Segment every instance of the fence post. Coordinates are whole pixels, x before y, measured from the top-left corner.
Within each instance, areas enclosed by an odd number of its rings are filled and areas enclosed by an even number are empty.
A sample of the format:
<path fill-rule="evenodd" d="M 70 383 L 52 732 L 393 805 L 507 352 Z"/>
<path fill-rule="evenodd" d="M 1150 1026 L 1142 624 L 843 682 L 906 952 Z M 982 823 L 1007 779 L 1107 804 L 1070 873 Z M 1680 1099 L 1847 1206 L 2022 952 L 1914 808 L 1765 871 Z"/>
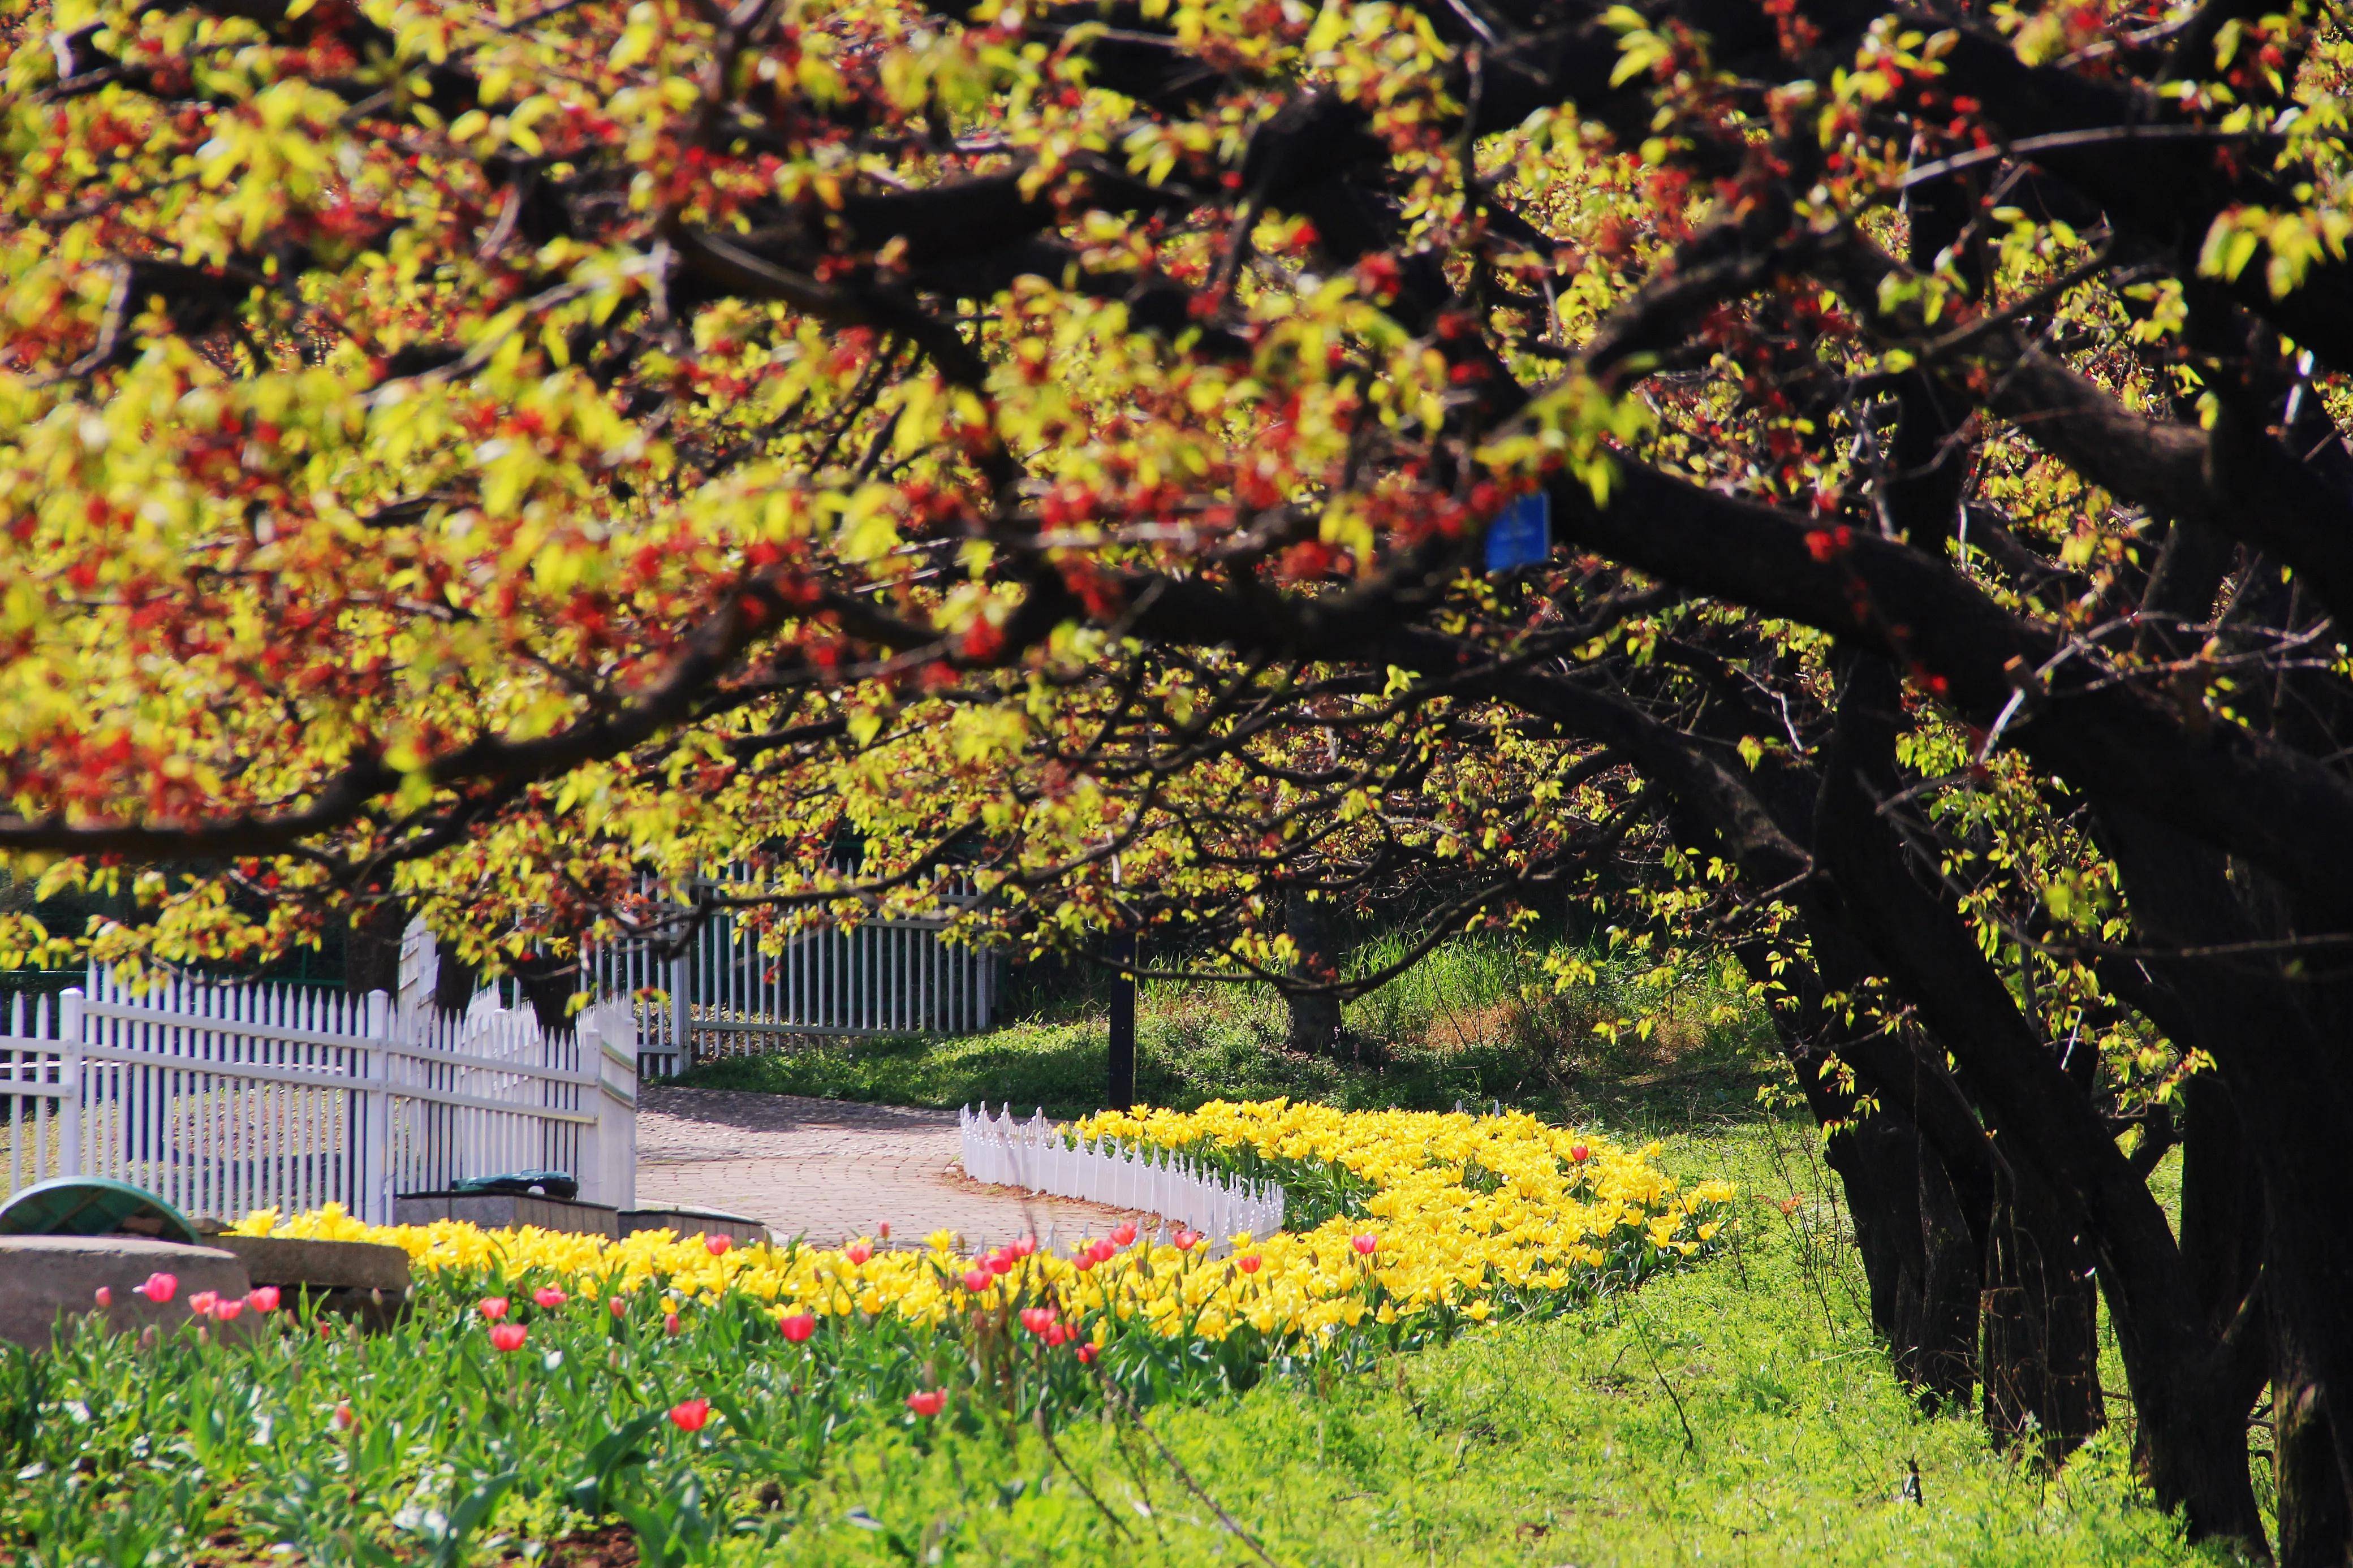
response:
<path fill-rule="evenodd" d="M 681 1072 L 692 1066 L 690 1028 L 691 1021 L 690 982 L 691 970 L 689 952 L 682 948 L 671 963 L 670 1006 L 671 1038 L 670 1044 L 680 1058 L 676 1069 Z"/>
<path fill-rule="evenodd" d="M 609 1002 L 581 1016 L 584 1056 L 593 1049 L 598 1089 L 594 1156 L 588 1163 L 594 1178 L 595 1192 L 583 1192 L 589 1200 L 623 1209 L 635 1207 L 635 1123 L 637 1105 L 638 1058 L 634 1007 Z"/>
<path fill-rule="evenodd" d="M 69 988 L 60 995 L 58 1016 L 60 1107 L 63 1113 L 59 1144 L 59 1176 L 82 1177 L 83 1088 L 85 1059 L 83 1052 L 84 994 L 80 988 Z"/>
<path fill-rule="evenodd" d="M 393 1031 L 392 999 L 384 990 L 372 990 L 366 995 L 365 1037 L 362 1048 L 363 1086 L 359 1092 L 362 1128 L 361 1151 L 355 1194 L 364 1208 L 363 1217 L 370 1224 L 389 1224 L 392 1220 L 390 1142 L 389 1045 Z"/>

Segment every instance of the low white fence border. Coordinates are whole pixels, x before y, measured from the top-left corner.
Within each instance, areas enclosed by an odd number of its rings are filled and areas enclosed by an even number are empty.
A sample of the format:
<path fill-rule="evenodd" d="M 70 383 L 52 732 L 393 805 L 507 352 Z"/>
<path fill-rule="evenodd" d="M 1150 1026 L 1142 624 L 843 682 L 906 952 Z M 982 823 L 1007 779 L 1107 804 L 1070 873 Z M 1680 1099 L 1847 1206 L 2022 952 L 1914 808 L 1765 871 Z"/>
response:
<path fill-rule="evenodd" d="M 1280 1184 L 1245 1181 L 1207 1169 L 1195 1162 L 1109 1140 L 1075 1142 L 1039 1112 L 1026 1121 L 1015 1121 L 1009 1106 L 994 1117 L 984 1104 L 976 1113 L 969 1105 L 959 1112 L 964 1170 L 975 1181 L 1093 1202 L 1119 1209 L 1150 1213 L 1209 1237 L 1213 1255 L 1221 1254 L 1239 1233 L 1262 1239 L 1281 1230 L 1286 1196 Z"/>
<path fill-rule="evenodd" d="M 609 999 L 582 1012 L 573 1031 L 543 1031 L 527 1008 L 505 1008 L 486 990 L 459 1016 L 431 1007 L 431 942 L 414 931 L 404 953 L 401 996 L 350 997 L 300 985 L 180 981 L 133 994 L 98 967 L 55 1003 L 14 1001 L 0 1024 L 0 1196 L 53 1176 L 118 1178 L 156 1194 L 190 1215 L 235 1219 L 260 1207 L 299 1212 L 335 1201 L 368 1223 L 392 1223 L 395 1195 L 524 1169 L 560 1169 L 575 1178 L 582 1200 L 621 1208 L 635 1206 L 637 1047 L 635 1013 L 628 999 Z"/>

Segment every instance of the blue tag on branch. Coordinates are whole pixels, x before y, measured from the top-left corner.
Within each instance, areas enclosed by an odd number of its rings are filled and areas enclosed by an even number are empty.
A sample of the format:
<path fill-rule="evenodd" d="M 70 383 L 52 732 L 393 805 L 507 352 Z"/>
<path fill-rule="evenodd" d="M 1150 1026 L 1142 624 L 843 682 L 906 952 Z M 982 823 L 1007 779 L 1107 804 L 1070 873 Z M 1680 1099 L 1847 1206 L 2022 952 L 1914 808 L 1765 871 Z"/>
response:
<path fill-rule="evenodd" d="M 1540 490 L 1517 497 L 1495 516 L 1485 537 L 1485 565 L 1492 574 L 1540 563 L 1548 559 L 1551 550 L 1550 507 L 1548 494 Z"/>

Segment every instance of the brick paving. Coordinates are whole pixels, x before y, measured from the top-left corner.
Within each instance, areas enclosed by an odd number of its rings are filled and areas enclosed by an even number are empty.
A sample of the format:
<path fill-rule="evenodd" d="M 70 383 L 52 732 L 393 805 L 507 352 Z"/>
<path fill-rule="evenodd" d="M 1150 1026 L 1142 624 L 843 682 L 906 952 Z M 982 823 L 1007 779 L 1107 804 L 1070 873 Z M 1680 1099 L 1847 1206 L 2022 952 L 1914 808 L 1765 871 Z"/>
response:
<path fill-rule="evenodd" d="M 972 1183 L 962 1174 L 955 1113 L 760 1093 L 647 1087 L 639 1091 L 637 1199 L 639 1207 L 683 1206 L 729 1212 L 764 1222 L 778 1239 L 797 1235 L 822 1246 L 877 1234 L 881 1221 L 891 1226 L 890 1246 L 920 1246 L 935 1229 L 957 1232 L 967 1248 L 1033 1235 L 1066 1247 L 1082 1236 L 1101 1236 L 1125 1215 L 1103 1205 Z"/>

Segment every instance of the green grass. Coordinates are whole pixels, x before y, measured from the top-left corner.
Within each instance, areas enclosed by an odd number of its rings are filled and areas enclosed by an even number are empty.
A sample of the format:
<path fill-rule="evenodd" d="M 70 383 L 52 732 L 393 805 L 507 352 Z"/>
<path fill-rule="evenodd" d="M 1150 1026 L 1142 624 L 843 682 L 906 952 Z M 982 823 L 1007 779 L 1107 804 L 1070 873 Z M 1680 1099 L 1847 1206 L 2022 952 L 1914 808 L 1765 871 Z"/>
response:
<path fill-rule="evenodd" d="M 966 1432 L 925 1449 L 890 1440 L 856 1445 L 790 1507 L 793 1525 L 758 1562 L 799 1564 L 915 1563 L 1356 1565 L 1396 1564 L 2047 1564 L 2206 1562 L 2145 1499 L 2129 1474 L 2129 1426 L 2110 1430 L 2055 1475 L 1992 1447 L 1969 1412 L 1926 1413 L 1896 1382 L 1869 1325 L 1859 1264 L 1812 1127 L 1759 1110 L 1755 1088 L 1772 1077 L 1761 1022 L 1717 976 L 1659 994 L 1620 965 L 1567 997 L 1532 991 L 1535 954 L 1504 944 L 1461 944 L 1349 1011 L 1350 1028 L 1369 1046 L 1364 1064 L 1303 1058 L 1282 1049 L 1282 1012 L 1270 998 L 1228 988 L 1148 986 L 1139 1011 L 1139 1098 L 1164 1106 L 1283 1094 L 1352 1106 L 1430 1108 L 1495 1099 L 1630 1138 L 1662 1137 L 1681 1176 L 1731 1175 L 1747 1194 L 1737 1248 L 1708 1268 L 1654 1280 L 1634 1295 L 1553 1321 L 1506 1324 L 1320 1387 L 1277 1379 L 1224 1405 L 1148 1412 L 1145 1424 L 1092 1421 L 1047 1445 L 1030 1432 Z M 691 1082 L 934 1106 L 988 1099 L 1070 1116 L 1102 1105 L 1104 1037 L 1099 1020 L 1050 1014 L 972 1039 L 902 1039 L 705 1067 Z M 1607 1026 L 1646 1011 L 1662 1021 L 1648 1041 Z M 1902 1495 L 1916 1463 L 1920 1501 Z"/>
<path fill-rule="evenodd" d="M 2141 1500 L 2113 1431 L 2055 1476 L 1992 1450 L 1968 1413 L 1926 1413 L 1894 1381 L 1867 1327 L 1852 1245 L 1806 1127 L 1754 1112 L 1704 1121 L 1665 1139 L 1668 1168 L 1687 1179 L 1728 1174 L 1745 1190 L 1736 1243 L 1715 1260 L 1551 1319 L 1488 1326 L 1437 1349 L 1263 1381 L 1250 1390 L 1117 1413 L 1092 1400 L 1060 1406 L 1054 1437 L 967 1398 L 934 1425 L 905 1423 L 886 1355 L 870 1372 L 879 1389 L 837 1412 L 822 1455 L 767 1417 L 730 1425 L 704 1449 L 654 1421 L 644 1467 L 618 1482 L 665 1535 L 695 1516 L 714 1528 L 670 1561 L 746 1568 L 904 1564 L 1345 1568 L 1495 1564 L 1972 1565 L 2216 1563 Z M 529 1355 L 482 1369 L 455 1343 L 480 1338 L 464 1291 L 386 1341 L 340 1340 L 248 1363 L 167 1347 L 154 1368 L 127 1342 L 62 1384 L 34 1373 L 40 1405 L 4 1420 L 17 1492 L 0 1486 L 0 1564 L 288 1565 L 547 1563 L 554 1568 L 640 1565 L 624 1524 L 582 1533 L 555 1517 L 586 1443 L 607 1426 L 700 1389 L 764 1410 L 784 1398 L 774 1338 L 732 1333 L 723 1313 L 669 1342 L 642 1323 L 607 1341 L 600 1312 L 545 1329 L 564 1364 Z M 503 1498 L 467 1540 L 445 1539 L 432 1509 L 478 1492 Z M 497 1385 L 517 1379 L 574 1391 L 512 1415 Z M 338 1396 L 364 1412 L 349 1438 L 330 1422 Z M 453 1342 L 424 1376 L 415 1339 Z M 87 1490 L 100 1476 L 137 1494 L 103 1500 Z"/>
<path fill-rule="evenodd" d="M 1140 1565 L 1144 1568 L 1747 1565 L 2220 1563 L 2146 1502 L 2129 1472 L 2129 1429 L 2111 1429 L 2057 1474 L 1993 1449 L 1970 1412 L 1927 1412 L 1897 1384 L 1870 1329 L 1850 1232 L 1810 1124 L 1760 1109 L 1754 1021 L 1725 1015 L 1718 989 L 1670 998 L 1651 1043 L 1573 1034 L 1614 1005 L 1605 993 L 1548 1016 L 1486 953 L 1391 1000 L 1376 1068 L 1301 1060 L 1280 1050 L 1280 1015 L 1242 994 L 1155 989 L 1146 1011 L 1147 1093 L 1167 1104 L 1282 1091 L 1370 1105 L 1516 1098 L 1625 1139 L 1661 1138 L 1666 1167 L 1687 1181 L 1727 1175 L 1743 1192 L 1731 1247 L 1715 1260 L 1550 1319 L 1502 1323 L 1349 1373 L 1333 1365 L 1134 1411 L 1062 1405 L 1053 1434 L 967 1399 L 934 1424 L 902 1418 L 890 1375 L 828 1420 L 822 1460 L 799 1479 L 730 1459 L 701 1514 L 716 1528 L 674 1561 L 731 1565 Z M 597 1327 L 563 1372 L 585 1390 L 572 1421 L 509 1419 L 455 1373 L 384 1381 L 389 1341 L 330 1346 L 351 1377 L 262 1400 L 228 1381 L 184 1391 L 201 1419 L 126 1396 L 100 1415 L 153 1473 L 140 1508 L 75 1515 L 84 1471 L 62 1462 L 74 1443 L 64 1387 L 45 1391 L 40 1464 L 17 1469 L 18 1499 L 0 1484 L 0 1568 L 165 1562 L 132 1543 L 171 1525 L 174 1475 L 243 1500 L 225 1516 L 185 1502 L 185 1542 L 218 1530 L 207 1564 L 342 1563 L 327 1542 L 362 1495 L 328 1422 L 333 1396 L 369 1394 L 359 1431 L 389 1465 L 427 1464 L 416 1499 L 453 1498 L 494 1472 L 572 1473 L 542 1452 L 577 1447 L 601 1411 L 658 1410 L 689 1388 L 775 1390 L 776 1368 L 716 1319 L 678 1341 L 603 1345 Z M 1041 1019 L 972 1041 L 913 1042 L 709 1068 L 699 1079 L 940 1104 L 987 1094 L 1066 1111 L 1100 1103 L 1101 1028 L 1082 1019 Z M 431 1513 L 374 1536 L 384 1563 L 530 1562 L 563 1568 L 641 1566 L 628 1528 L 615 1523 L 516 1558 L 522 1541 L 560 1531 L 545 1489 L 513 1491 L 462 1549 L 431 1551 Z M 649 1500 L 687 1498 L 690 1445 L 657 1424 L 639 1489 Z M 238 1442 L 245 1410 L 301 1429 Z M 30 1456 L 25 1408 L 0 1426 Z M 68 1547 L 50 1514 L 103 1555 Z"/>
<path fill-rule="evenodd" d="M 2048 1564 L 2204 1562 L 2131 1483 L 2121 1433 L 2108 1433 L 2056 1476 L 1993 1451 L 1968 1415 L 1925 1414 L 1894 1381 L 1863 1317 L 1859 1274 L 1799 1127 L 1755 1119 L 1669 1139 L 1669 1162 L 1683 1174 L 1730 1173 L 1756 1194 L 1804 1194 L 1797 1215 L 1753 1201 L 1738 1251 L 1707 1268 L 1655 1280 L 1630 1297 L 1550 1321 L 1504 1325 L 1319 1388 L 1274 1381 L 1221 1406 L 1148 1412 L 1149 1436 L 1124 1425 L 1092 1423 L 1058 1438 L 1062 1464 L 1029 1432 L 966 1434 L 925 1451 L 892 1442 L 860 1445 L 793 1505 L 800 1521 L 761 1562 L 804 1564 L 900 1563 L 1356 1565 L 1497 1564 Z M 1261 1558 L 1219 1519 L 1219 1510 L 1264 1551 Z M 1901 1496 L 1916 1461 L 1921 1501 Z"/>
<path fill-rule="evenodd" d="M 1309 1098 L 1346 1107 L 1442 1110 L 1498 1100 L 1566 1121 L 1602 1116 L 1666 1128 L 1747 1104 L 1766 1075 L 1757 1064 L 1761 1023 L 1723 976 L 1701 975 L 1664 987 L 1623 963 L 1599 963 L 1598 983 L 1558 994 L 1541 971 L 1542 950 L 1518 942 L 1463 941 L 1441 949 L 1402 978 L 1346 1009 L 1352 1045 L 1348 1059 L 1303 1056 L 1284 1048 L 1284 1012 L 1265 988 L 1151 984 L 1139 1001 L 1137 1094 L 1143 1103 L 1188 1110 L 1212 1099 Z M 895 1037 L 710 1062 L 677 1080 L 691 1086 L 944 1108 L 986 1100 L 1069 1118 L 1103 1107 L 1108 1036 L 1094 997 L 1082 996 L 990 1033 L 965 1037 Z M 1657 1025 L 1647 1039 L 1622 1026 L 1647 1014 Z"/>

